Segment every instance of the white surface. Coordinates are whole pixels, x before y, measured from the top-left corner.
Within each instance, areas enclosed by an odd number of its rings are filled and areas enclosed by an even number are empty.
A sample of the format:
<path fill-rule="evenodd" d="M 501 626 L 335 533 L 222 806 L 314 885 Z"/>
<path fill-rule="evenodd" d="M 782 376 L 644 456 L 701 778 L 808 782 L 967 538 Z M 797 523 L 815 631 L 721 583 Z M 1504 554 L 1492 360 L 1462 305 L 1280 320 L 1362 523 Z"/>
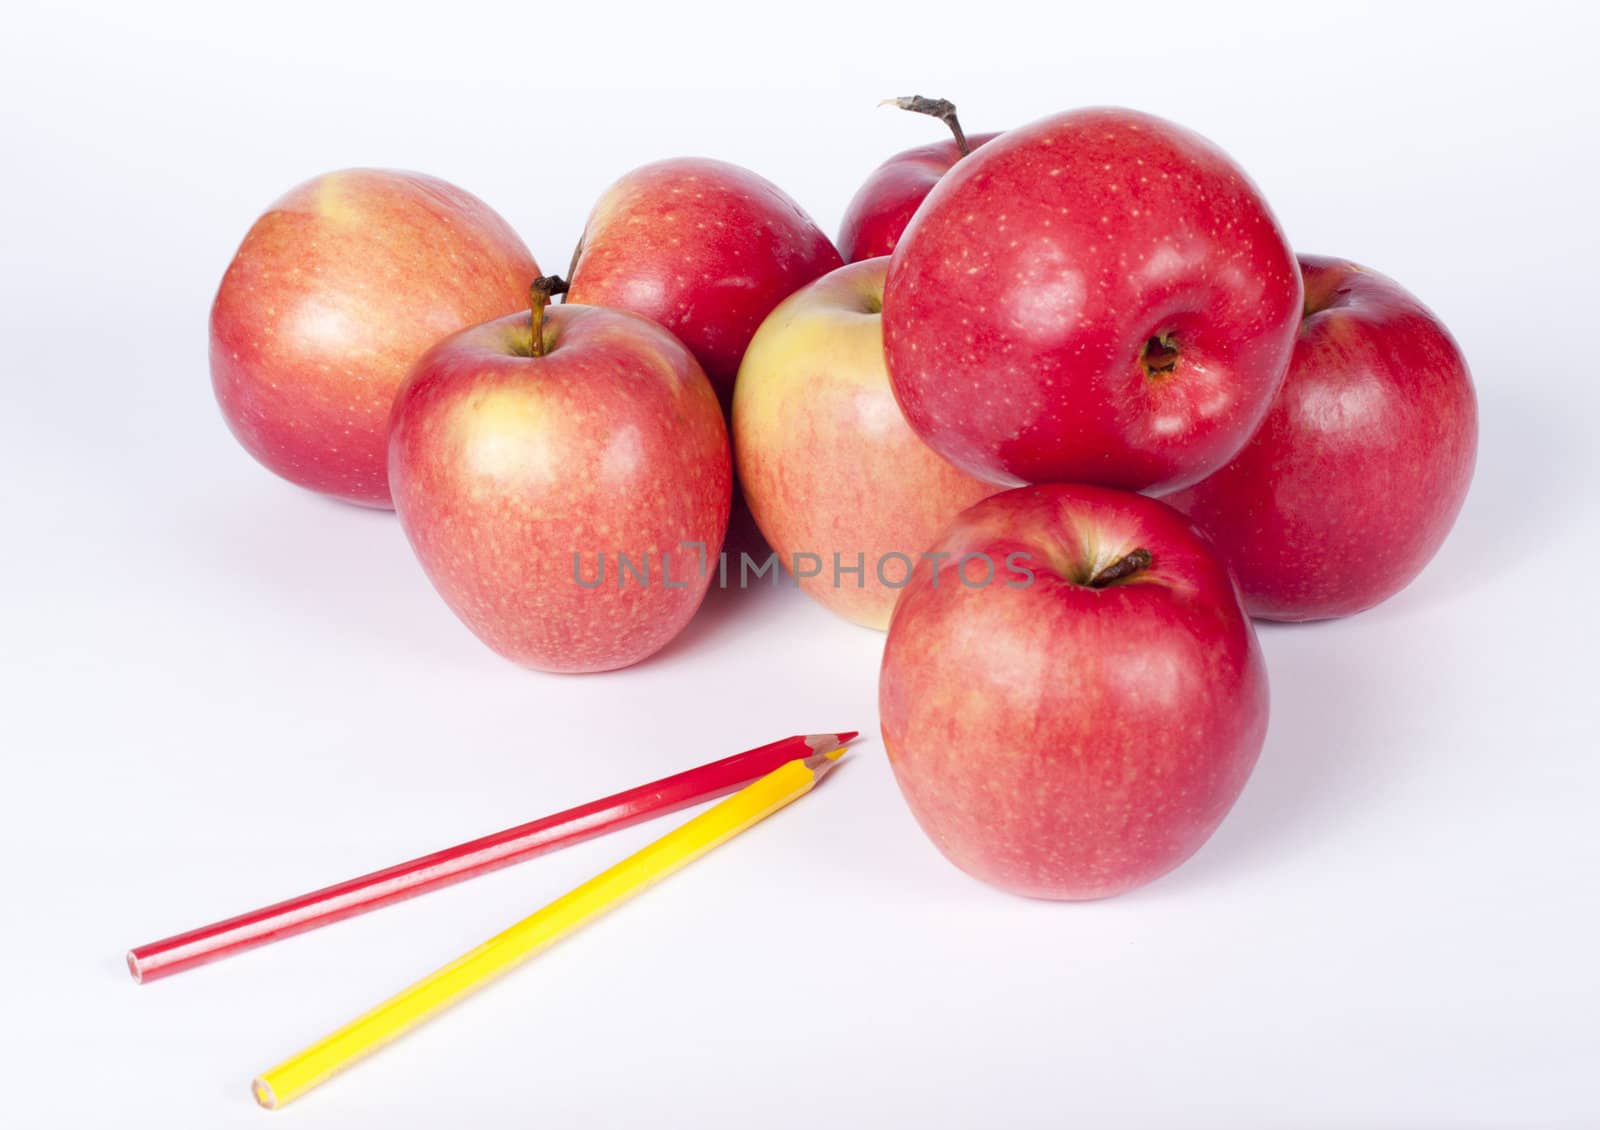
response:
<path fill-rule="evenodd" d="M 1550 1126 L 1600 1123 L 1597 835 L 1594 364 L 1596 82 L 1582 52 L 1600 36 L 1594 8 L 1363 5 L 1114 5 L 1042 15 L 966 5 L 959 21 L 913 16 L 904 5 L 623 9 L 578 3 L 351 10 L 327 3 L 25 6 L 0 38 L 0 351 L 4 628 L 4 1003 L 0 1058 L 9 1126 L 644 1126 Z M 320 501 L 260 471 L 226 434 L 207 387 L 204 320 L 213 288 L 247 224 L 282 189 L 333 166 L 388 164 L 431 171 L 474 190 L 513 221 L 548 268 L 563 266 L 591 201 L 612 177 L 647 159 L 695 151 L 745 163 L 785 185 L 831 232 L 859 180 L 886 154 L 939 136 L 935 125 L 872 107 L 881 96 L 919 92 L 955 97 L 975 131 L 1087 102 L 1121 102 L 1175 117 L 1218 140 L 1255 174 L 1298 247 L 1366 260 L 1422 294 L 1460 337 L 1480 384 L 1483 435 L 1477 480 L 1454 536 L 1417 585 L 1383 608 L 1345 623 L 1263 631 L 1275 700 L 1266 754 L 1234 814 L 1194 861 L 1148 889 L 1103 905 L 1030 904 L 986 890 L 945 864 L 912 824 L 874 741 L 816 795 L 279 1115 L 255 1109 L 249 1077 L 660 831 L 653 825 L 161 983 L 135 988 L 120 963 L 127 946 L 793 731 L 875 726 L 876 637 L 787 592 L 716 601 L 661 658 L 613 677 L 551 678 L 515 670 L 480 646 L 433 596 L 391 517 Z"/>

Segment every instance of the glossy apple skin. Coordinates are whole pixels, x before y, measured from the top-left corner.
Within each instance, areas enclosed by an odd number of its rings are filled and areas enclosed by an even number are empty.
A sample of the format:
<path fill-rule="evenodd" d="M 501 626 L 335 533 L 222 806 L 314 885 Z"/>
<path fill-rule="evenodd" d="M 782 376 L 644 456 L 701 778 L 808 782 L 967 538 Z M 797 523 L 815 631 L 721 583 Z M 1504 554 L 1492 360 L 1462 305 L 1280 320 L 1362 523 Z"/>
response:
<path fill-rule="evenodd" d="M 385 471 L 388 421 L 395 393 L 419 357 L 443 336 L 526 307 L 529 283 L 541 273 L 531 254 L 510 227 L 482 201 L 451 184 L 417 173 L 353 168 L 319 177 L 288 192 L 254 223 L 227 269 L 210 313 L 210 359 L 214 390 L 225 419 L 240 443 L 265 467 L 298 485 L 354 503 L 377 507 L 391 506 Z"/>
<path fill-rule="evenodd" d="M 891 254 L 913 214 L 934 186 L 964 156 L 953 139 L 910 149 L 894 155 L 872 172 L 847 207 L 836 246 L 848 263 Z M 997 132 L 968 136 L 969 152 L 996 138 Z"/>
<path fill-rule="evenodd" d="M 856 623 L 883 630 L 913 560 L 961 510 L 998 489 L 959 471 L 925 446 L 908 427 L 892 395 L 883 359 L 880 309 L 887 263 L 886 257 L 843 266 L 788 297 L 765 321 L 748 347 L 735 389 L 732 427 L 737 473 L 745 498 L 768 544 L 788 567 L 796 554 L 811 553 L 822 559 L 822 574 L 799 579 L 800 587 L 825 606 Z M 843 567 L 864 566 L 862 575 L 833 573 L 835 553 Z M 891 553 L 903 553 L 909 561 L 884 558 Z M 881 562 L 887 583 L 878 577 Z"/>
<path fill-rule="evenodd" d="M 1477 408 L 1472 379 L 1460 349 L 1444 325 L 1412 295 L 1387 277 L 1340 259 L 1301 255 L 1307 308 L 1285 382 L 1259 431 L 1227 466 L 1168 500 L 1208 532 L 1236 574 L 1248 612 L 1264 619 L 1298 621 L 1344 616 L 1372 607 L 1407 586 L 1440 548 L 1463 503 L 1473 474 L 1477 443 Z"/>
<path fill-rule="evenodd" d="M 466 625 L 495 651 L 525 666 L 556 672 L 594 672 L 629 666 L 658 651 L 684 627 L 703 599 L 711 574 L 688 543 L 703 543 L 706 562 L 715 562 L 726 529 L 731 493 L 731 457 L 722 412 L 700 368 L 682 344 L 657 325 L 621 311 L 566 305 L 547 311 L 547 354 L 533 358 L 529 315 L 509 316 L 449 337 L 423 356 L 396 400 L 389 446 L 389 473 L 400 523 L 435 588 Z M 650 583 L 619 582 L 619 552 L 636 563 L 649 554 Z M 599 554 L 605 555 L 604 583 L 588 588 L 574 580 L 573 554 L 578 553 L 583 580 L 593 583 Z M 671 586 L 661 582 L 661 553 L 671 553 Z"/>
<path fill-rule="evenodd" d="M 1181 864 L 1212 834 L 1238 796 L 1259 755 L 1268 720 L 1268 682 L 1256 639 L 1224 564 L 1184 517 L 1155 499 L 1097 487 L 1047 484 L 1000 493 L 962 513 L 931 550 L 952 556 L 920 563 L 891 620 L 880 677 L 880 716 L 889 761 L 913 814 L 938 848 L 957 866 L 989 884 L 1028 897 L 1089 900 L 1132 890 Z M 1153 557 L 1147 570 L 1100 589 L 1081 583 L 1082 578 L 1140 547 Z M 982 588 L 964 585 L 956 570 L 967 553 L 988 553 L 996 564 L 996 581 Z M 1033 584 L 1011 588 L 1005 560 L 1026 552 Z M 982 578 L 983 566 L 967 563 L 968 578 Z"/>
<path fill-rule="evenodd" d="M 570 272 L 568 301 L 629 310 L 667 327 L 691 349 L 726 407 L 745 349 L 763 320 L 779 302 L 804 285 L 841 265 L 840 255 L 809 215 L 777 186 L 744 168 L 712 159 L 682 158 L 647 164 L 623 176 L 602 195 L 589 218 Z"/>
<path fill-rule="evenodd" d="M 1002 483 L 1078 481 L 1163 493 L 1199 480 L 1234 456 L 1263 418 L 1288 363 L 1301 306 L 1301 285 L 1294 257 L 1259 192 L 1225 154 L 1198 135 L 1151 116 L 1120 109 L 1088 109 L 1059 114 L 1003 134 L 958 164 L 936 185 L 910 223 L 891 260 L 884 309 L 886 351 L 895 393 L 912 426 L 931 446 L 971 473 Z M 1178 344 L 1179 355 L 1172 371 L 1150 375 L 1142 359 L 1147 343 L 1162 334 Z"/>

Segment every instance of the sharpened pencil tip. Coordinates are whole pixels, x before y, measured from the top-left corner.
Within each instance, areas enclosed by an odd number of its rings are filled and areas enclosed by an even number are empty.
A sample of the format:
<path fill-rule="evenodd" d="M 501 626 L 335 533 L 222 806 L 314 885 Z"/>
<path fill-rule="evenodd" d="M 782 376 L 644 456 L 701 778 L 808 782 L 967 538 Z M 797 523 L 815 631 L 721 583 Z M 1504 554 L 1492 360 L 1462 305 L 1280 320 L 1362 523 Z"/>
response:
<path fill-rule="evenodd" d="M 817 752 L 804 759 L 803 764 L 813 772 L 815 780 L 819 780 L 829 772 L 847 751 L 843 746 L 826 752 Z"/>
<path fill-rule="evenodd" d="M 839 733 L 823 733 L 806 735 L 803 740 L 808 747 L 815 753 L 822 753 L 848 743 L 859 735 L 858 730 Z"/>

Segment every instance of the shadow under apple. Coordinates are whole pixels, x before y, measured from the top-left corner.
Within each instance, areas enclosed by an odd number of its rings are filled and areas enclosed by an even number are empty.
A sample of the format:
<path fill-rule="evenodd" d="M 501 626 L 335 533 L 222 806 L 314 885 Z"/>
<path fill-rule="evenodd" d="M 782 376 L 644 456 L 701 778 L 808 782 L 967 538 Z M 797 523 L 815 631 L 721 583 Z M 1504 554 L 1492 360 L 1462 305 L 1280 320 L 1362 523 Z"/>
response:
<path fill-rule="evenodd" d="M 1581 516 L 1594 487 L 1593 437 L 1581 429 L 1584 419 L 1567 405 L 1542 400 L 1527 387 L 1515 390 L 1479 387 L 1479 455 L 1473 481 L 1457 522 L 1435 558 L 1409 586 L 1386 603 L 1396 611 L 1407 611 L 1484 589 L 1517 570 L 1539 568 L 1543 550 L 1555 545 L 1561 532 Z"/>
<path fill-rule="evenodd" d="M 195 587 L 172 599 L 203 600 L 225 592 L 229 601 L 217 599 L 216 615 L 227 618 L 264 615 L 298 626 L 309 648 L 327 646 L 328 637 L 362 637 L 415 653 L 421 662 L 437 663 L 456 639 L 464 653 L 483 649 L 438 597 L 408 547 L 394 513 L 333 500 L 280 482 L 267 482 L 240 499 L 211 492 L 173 501 L 167 509 L 168 535 L 163 541 L 189 565 L 211 575 L 215 582 Z"/>
<path fill-rule="evenodd" d="M 1408 767 L 1397 751 L 1397 738 L 1426 723 L 1427 704 L 1380 668 L 1367 661 L 1351 635 L 1330 624 L 1257 624 L 1270 673 L 1272 702 L 1268 733 L 1260 759 L 1241 797 L 1212 838 L 1188 861 L 1144 890 L 1155 897 L 1200 890 L 1236 880 L 1346 833 L 1353 814 L 1377 806 L 1378 798 L 1404 778 Z"/>

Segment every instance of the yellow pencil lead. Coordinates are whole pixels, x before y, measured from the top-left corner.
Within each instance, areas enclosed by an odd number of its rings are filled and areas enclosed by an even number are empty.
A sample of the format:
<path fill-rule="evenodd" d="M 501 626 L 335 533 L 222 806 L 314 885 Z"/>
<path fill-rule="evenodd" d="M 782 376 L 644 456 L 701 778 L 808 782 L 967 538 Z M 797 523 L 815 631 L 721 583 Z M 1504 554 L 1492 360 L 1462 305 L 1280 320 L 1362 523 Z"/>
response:
<path fill-rule="evenodd" d="M 804 759 L 803 764 L 811 770 L 816 780 L 819 780 L 830 771 L 847 750 L 843 746 L 827 752 L 820 752 Z"/>

